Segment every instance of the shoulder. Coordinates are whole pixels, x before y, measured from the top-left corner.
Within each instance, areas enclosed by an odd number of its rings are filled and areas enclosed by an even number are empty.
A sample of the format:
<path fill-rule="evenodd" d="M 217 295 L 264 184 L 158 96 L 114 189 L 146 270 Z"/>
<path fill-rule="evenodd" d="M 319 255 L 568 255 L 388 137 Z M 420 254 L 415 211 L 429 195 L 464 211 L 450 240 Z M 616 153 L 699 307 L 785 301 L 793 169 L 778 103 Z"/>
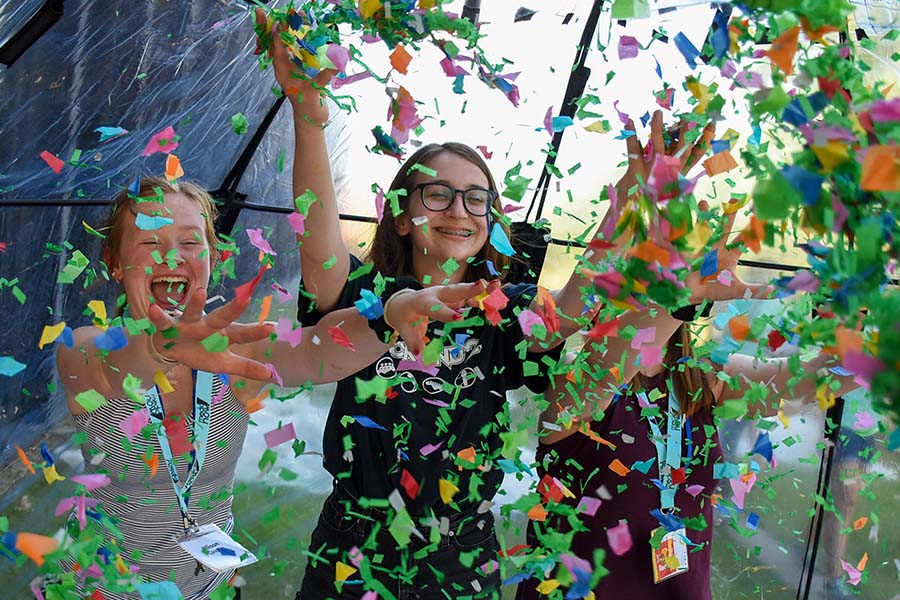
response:
<path fill-rule="evenodd" d="M 86 326 L 78 328 L 73 331 L 73 343 L 71 347 L 61 343 L 57 346 L 56 355 L 57 369 L 71 409 L 75 408 L 74 398 L 78 393 L 94 389 L 108 397 L 110 391 L 106 378 L 103 373 L 103 361 L 96 355 L 95 338 L 104 332 L 97 326 Z"/>
<path fill-rule="evenodd" d="M 508 299 L 510 305 L 528 305 L 537 295 L 537 285 L 529 283 L 507 283 L 501 288 L 504 294 Z"/>

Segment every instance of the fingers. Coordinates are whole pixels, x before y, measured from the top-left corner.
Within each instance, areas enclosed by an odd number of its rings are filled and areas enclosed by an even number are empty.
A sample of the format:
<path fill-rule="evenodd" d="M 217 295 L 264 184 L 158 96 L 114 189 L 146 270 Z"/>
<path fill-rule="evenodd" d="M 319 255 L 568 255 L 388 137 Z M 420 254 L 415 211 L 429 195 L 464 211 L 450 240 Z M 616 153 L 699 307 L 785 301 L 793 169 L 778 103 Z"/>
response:
<path fill-rule="evenodd" d="M 249 298 L 244 299 L 236 298 L 224 305 L 212 311 L 205 317 L 204 321 L 207 326 L 213 329 L 218 330 L 225 329 L 233 323 L 242 315 L 249 305 Z"/>
<path fill-rule="evenodd" d="M 405 343 L 408 349 L 413 355 L 418 356 L 423 352 L 425 346 L 420 327 L 404 321 L 396 324 L 395 329 Z"/>
<path fill-rule="evenodd" d="M 655 155 L 661 156 L 666 154 L 666 149 L 663 128 L 663 116 L 661 110 L 655 111 L 651 120 L 651 124 L 650 143 Z"/>
<path fill-rule="evenodd" d="M 435 295 L 440 302 L 451 305 L 460 305 L 464 303 L 468 300 L 478 296 L 487 291 L 488 283 L 480 281 L 479 282 L 455 284 L 442 286 L 435 288 Z"/>
<path fill-rule="evenodd" d="M 260 381 L 267 381 L 273 376 L 270 368 L 264 364 L 249 358 L 239 356 L 229 351 L 226 351 L 216 356 L 216 364 L 212 367 L 213 372 L 226 374 L 242 378 Z"/>
<path fill-rule="evenodd" d="M 699 162 L 709 148 L 715 133 L 715 123 L 710 122 L 705 128 L 701 136 L 691 149 L 690 153 L 686 162 L 683 172 L 686 173 Z"/>
<path fill-rule="evenodd" d="M 227 326 L 222 332 L 229 338 L 231 344 L 242 344 L 251 343 L 266 339 L 274 332 L 274 327 L 271 323 L 253 324 L 245 324 L 240 323 Z"/>
<path fill-rule="evenodd" d="M 207 300 L 207 291 L 204 289 L 198 289 L 193 292 L 188 299 L 185 305 L 184 311 L 178 322 L 187 324 L 199 321 L 202 317 L 203 308 Z"/>
<path fill-rule="evenodd" d="M 176 321 L 161 308 L 158 304 L 151 304 L 148 311 L 148 317 L 153 325 L 160 331 L 164 331 L 175 326 Z"/>
<path fill-rule="evenodd" d="M 635 126 L 632 119 L 629 119 L 625 127 L 626 130 L 633 132 L 633 135 L 626 136 L 626 147 L 628 155 L 629 163 L 634 160 L 640 160 L 642 153 L 641 145 L 636 132 Z"/>
<path fill-rule="evenodd" d="M 261 8 L 255 8 L 255 18 L 256 22 L 259 27 L 264 28 L 267 26 L 267 17 L 265 11 Z"/>

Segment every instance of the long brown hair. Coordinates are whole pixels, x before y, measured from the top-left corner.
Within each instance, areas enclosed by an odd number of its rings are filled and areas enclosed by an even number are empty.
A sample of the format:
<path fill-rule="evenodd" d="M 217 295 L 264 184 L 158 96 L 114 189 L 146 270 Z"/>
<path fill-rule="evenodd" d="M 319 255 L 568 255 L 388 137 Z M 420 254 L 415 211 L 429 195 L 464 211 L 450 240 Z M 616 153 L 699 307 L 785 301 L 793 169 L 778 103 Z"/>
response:
<path fill-rule="evenodd" d="M 715 404 L 715 396 L 712 389 L 712 382 L 707 374 L 698 366 L 694 362 L 694 357 L 691 343 L 693 334 L 688 323 L 682 323 L 668 341 L 663 362 L 668 379 L 679 402 L 681 415 L 691 416 L 697 413 L 711 410 Z"/>
<path fill-rule="evenodd" d="M 218 213 L 215 203 L 205 189 L 192 181 L 170 181 L 160 176 L 142 176 L 140 180 L 138 194 L 133 194 L 126 188 L 119 192 L 113 201 L 112 209 L 104 225 L 104 229 L 107 233 L 102 252 L 107 264 L 118 256 L 124 233 L 123 223 L 127 217 L 133 219 L 135 215 L 131 209 L 134 205 L 136 198 L 152 199 L 158 197 L 162 200 L 161 194 L 172 193 L 180 193 L 198 205 L 205 221 L 205 233 L 209 247 L 211 268 L 215 267 L 218 261 L 217 245 L 222 242 L 217 236 L 214 223 Z"/>
<path fill-rule="evenodd" d="M 411 236 L 399 236 L 395 230 L 395 219 L 392 210 L 386 210 L 382 219 L 376 229 L 367 257 L 382 275 L 391 277 L 402 276 L 413 276 L 413 252 Z M 427 162 L 443 152 L 453 153 L 477 166 L 487 178 L 490 191 L 498 191 L 495 181 L 488 167 L 478 152 L 465 144 L 454 142 L 447 142 L 440 144 L 429 144 L 422 147 L 412 154 L 400 168 L 390 185 L 389 191 L 405 190 L 409 193 L 414 186 L 417 170 L 411 168 L 417 164 L 427 166 Z M 497 278 L 490 272 L 486 261 L 491 261 L 496 271 L 502 275 L 506 272 L 509 261 L 508 257 L 500 253 L 487 241 L 472 261 L 467 261 L 465 281 L 473 281 Z M 409 209 L 410 193 L 399 198 L 400 206 L 404 211 Z M 491 209 L 499 214 L 502 209 L 498 195 Z M 498 221 L 505 231 L 509 238 L 509 230 L 502 221 Z"/>

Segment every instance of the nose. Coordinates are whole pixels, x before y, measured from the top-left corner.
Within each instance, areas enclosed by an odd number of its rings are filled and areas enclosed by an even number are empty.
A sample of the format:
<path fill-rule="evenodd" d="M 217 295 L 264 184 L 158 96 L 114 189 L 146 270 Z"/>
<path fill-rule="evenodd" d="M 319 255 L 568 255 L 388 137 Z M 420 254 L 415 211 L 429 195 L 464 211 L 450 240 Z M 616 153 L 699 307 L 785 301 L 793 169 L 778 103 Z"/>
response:
<path fill-rule="evenodd" d="M 465 218 L 468 214 L 465 208 L 464 201 L 464 192 L 460 190 L 456 190 L 454 193 L 454 197 L 450 206 L 448 207 L 447 212 L 456 218 Z"/>

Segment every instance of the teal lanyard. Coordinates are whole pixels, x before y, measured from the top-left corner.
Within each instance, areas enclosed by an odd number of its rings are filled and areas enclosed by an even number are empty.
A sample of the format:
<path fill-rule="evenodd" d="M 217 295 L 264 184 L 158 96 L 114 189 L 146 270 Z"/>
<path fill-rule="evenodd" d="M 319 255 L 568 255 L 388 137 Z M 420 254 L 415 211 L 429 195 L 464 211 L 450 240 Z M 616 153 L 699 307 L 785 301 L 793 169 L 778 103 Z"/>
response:
<path fill-rule="evenodd" d="M 191 490 L 204 463 L 210 426 L 211 403 L 213 382 L 213 374 L 203 371 L 196 371 L 194 379 L 194 400 L 192 414 L 194 430 L 194 449 L 191 453 L 191 461 L 188 467 L 188 474 L 183 485 L 179 485 L 180 481 L 170 445 L 162 422 L 165 417 L 165 413 L 158 387 L 155 386 L 144 395 L 151 422 L 157 425 L 157 436 L 167 467 L 185 524 L 186 530 L 195 524 L 188 511 Z"/>
<path fill-rule="evenodd" d="M 672 483 L 672 471 L 680 468 L 682 461 L 682 417 L 679 413 L 679 402 L 670 386 L 667 412 L 666 435 L 664 438 L 656 416 L 649 414 L 647 418 L 653 434 L 652 440 L 657 450 L 657 463 L 659 471 L 659 479 L 662 486 L 660 490 L 660 499 L 661 509 L 665 512 L 672 512 L 675 508 L 675 495 L 678 485 Z M 646 392 L 639 392 L 646 401 Z"/>

